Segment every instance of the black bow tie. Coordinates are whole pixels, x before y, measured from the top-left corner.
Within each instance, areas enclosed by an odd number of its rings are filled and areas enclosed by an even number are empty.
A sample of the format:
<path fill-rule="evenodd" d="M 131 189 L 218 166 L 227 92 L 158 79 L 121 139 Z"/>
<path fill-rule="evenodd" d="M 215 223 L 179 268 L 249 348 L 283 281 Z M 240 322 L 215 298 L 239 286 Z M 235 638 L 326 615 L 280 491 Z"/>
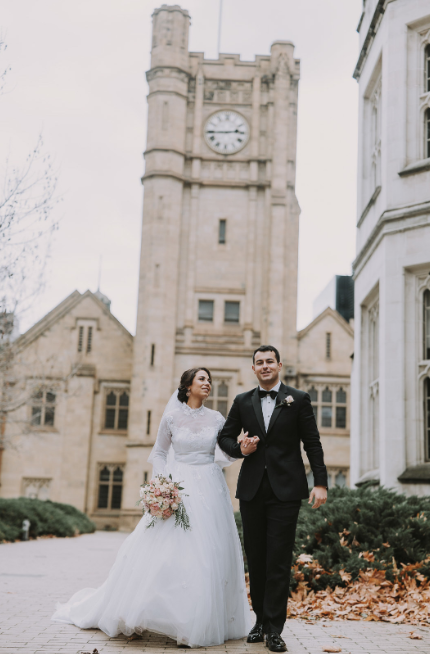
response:
<path fill-rule="evenodd" d="M 275 400 L 278 394 L 278 391 L 275 390 L 267 391 L 260 389 L 259 388 L 258 393 L 260 398 L 264 398 L 270 395 L 270 397 L 274 400 Z"/>

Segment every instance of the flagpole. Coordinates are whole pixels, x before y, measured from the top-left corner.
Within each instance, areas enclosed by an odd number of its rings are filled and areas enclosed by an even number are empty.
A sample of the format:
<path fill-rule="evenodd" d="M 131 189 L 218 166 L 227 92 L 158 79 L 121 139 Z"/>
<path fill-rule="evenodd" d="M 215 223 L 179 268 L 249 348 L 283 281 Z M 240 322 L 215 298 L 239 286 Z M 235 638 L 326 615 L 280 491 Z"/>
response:
<path fill-rule="evenodd" d="M 221 37 L 222 23 L 222 16 L 223 0 L 220 0 L 219 9 L 219 17 L 218 36 L 218 58 L 220 54 Z"/>

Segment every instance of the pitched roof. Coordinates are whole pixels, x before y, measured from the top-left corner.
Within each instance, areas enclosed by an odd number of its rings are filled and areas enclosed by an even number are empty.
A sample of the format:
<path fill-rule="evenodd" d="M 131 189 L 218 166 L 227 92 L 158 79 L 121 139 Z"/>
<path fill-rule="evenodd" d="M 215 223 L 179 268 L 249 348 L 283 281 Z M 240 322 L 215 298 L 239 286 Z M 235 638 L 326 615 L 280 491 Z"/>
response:
<path fill-rule="evenodd" d="M 309 333 L 318 323 L 322 320 L 327 317 L 331 317 L 336 320 L 341 327 L 353 338 L 354 331 L 350 324 L 344 319 L 339 312 L 335 310 L 330 307 L 328 307 L 323 311 L 310 323 L 302 330 L 298 331 L 297 337 L 299 340 Z"/>
<path fill-rule="evenodd" d="M 107 317 L 109 317 L 131 340 L 133 337 L 130 333 L 110 311 L 106 305 L 95 294 L 88 290 L 82 294 L 79 291 L 75 290 L 59 304 L 34 325 L 18 338 L 15 343 L 18 347 L 22 348 L 27 346 L 35 340 L 73 309 L 82 301 L 87 298 L 91 298 Z"/>

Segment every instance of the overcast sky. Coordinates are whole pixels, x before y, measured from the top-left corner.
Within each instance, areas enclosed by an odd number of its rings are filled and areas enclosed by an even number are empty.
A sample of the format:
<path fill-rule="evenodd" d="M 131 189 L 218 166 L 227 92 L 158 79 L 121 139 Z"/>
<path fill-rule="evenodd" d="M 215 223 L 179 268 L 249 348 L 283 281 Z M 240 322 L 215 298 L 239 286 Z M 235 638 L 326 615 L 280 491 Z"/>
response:
<path fill-rule="evenodd" d="M 146 139 L 146 82 L 144 73 L 149 67 L 151 12 L 161 4 L 148 0 L 3 0 L 0 25 L 9 47 L 2 63 L 11 67 L 6 93 L 0 100 L 0 169 L 8 153 L 18 164 L 32 148 L 42 130 L 46 149 L 53 157 L 59 174 L 59 191 L 64 199 L 56 210 L 61 221 L 48 266 L 47 287 L 21 328 L 30 326 L 74 290 L 97 290 L 99 260 L 102 255 L 101 289 L 112 301 L 112 312 L 134 334 L 135 326 L 142 202 L 143 153 Z M 267 54 L 274 39 L 293 40 L 302 65 L 299 92 L 297 194 L 301 209 L 299 259 L 298 328 L 312 320 L 312 301 L 335 274 L 350 274 L 355 248 L 357 101 L 357 83 L 351 78 L 358 52 L 357 26 L 363 0 L 223 0 L 221 52 L 240 53 L 243 60 L 253 60 L 255 54 Z M 191 13 L 190 50 L 204 51 L 207 58 L 216 58 L 219 0 L 188 0 L 181 5 Z"/>

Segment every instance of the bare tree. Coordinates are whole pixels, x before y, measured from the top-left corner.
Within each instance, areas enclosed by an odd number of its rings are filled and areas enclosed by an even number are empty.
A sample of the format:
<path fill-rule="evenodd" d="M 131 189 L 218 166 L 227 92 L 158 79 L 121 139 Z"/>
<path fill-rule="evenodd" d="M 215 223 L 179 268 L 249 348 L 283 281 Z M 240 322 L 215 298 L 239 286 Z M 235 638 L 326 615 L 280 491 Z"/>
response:
<path fill-rule="evenodd" d="M 14 363 L 19 352 L 14 339 L 18 315 L 22 316 L 31 306 L 36 296 L 43 289 L 44 275 L 53 232 L 59 227 L 53 216 L 53 209 L 59 199 L 56 195 L 57 179 L 51 158 L 44 150 L 41 134 L 34 147 L 21 165 L 14 165 L 8 157 L 3 165 L 3 173 L 0 179 L 0 469 L 1 467 L 1 451 L 4 447 L 5 424 L 9 414 L 17 411 L 28 398 L 12 393 L 17 384 L 13 377 Z M 4 91 L 6 78 L 11 68 L 0 68 L 0 96 Z M 7 48 L 4 37 L 0 32 L 0 58 L 4 55 Z M 28 376 L 32 377 L 32 372 L 28 370 Z"/>

